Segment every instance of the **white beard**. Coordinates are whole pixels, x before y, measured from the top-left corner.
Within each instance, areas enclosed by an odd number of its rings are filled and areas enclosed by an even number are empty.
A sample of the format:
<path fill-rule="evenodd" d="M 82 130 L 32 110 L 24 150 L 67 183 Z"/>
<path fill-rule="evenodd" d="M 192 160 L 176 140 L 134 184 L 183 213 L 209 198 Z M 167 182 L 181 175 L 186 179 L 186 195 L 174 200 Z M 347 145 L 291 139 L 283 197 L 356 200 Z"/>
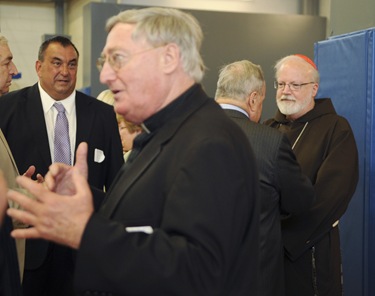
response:
<path fill-rule="evenodd" d="M 285 115 L 291 115 L 299 113 L 308 105 L 309 101 L 308 97 L 302 102 L 297 102 L 293 96 L 282 96 L 281 98 L 277 100 L 277 105 L 281 113 Z"/>

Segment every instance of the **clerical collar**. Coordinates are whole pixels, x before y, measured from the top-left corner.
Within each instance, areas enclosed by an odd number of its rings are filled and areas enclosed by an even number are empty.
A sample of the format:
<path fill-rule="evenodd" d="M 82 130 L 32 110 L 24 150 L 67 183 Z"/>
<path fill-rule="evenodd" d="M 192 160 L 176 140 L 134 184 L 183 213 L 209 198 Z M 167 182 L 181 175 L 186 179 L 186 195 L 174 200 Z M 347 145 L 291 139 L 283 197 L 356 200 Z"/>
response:
<path fill-rule="evenodd" d="M 150 117 L 142 123 L 142 126 L 144 130 L 148 133 L 152 133 L 158 129 L 162 126 L 172 117 L 174 112 L 181 104 L 195 89 L 199 87 L 199 84 L 195 84 L 192 86 L 182 94 L 180 96 L 165 107 Z"/>

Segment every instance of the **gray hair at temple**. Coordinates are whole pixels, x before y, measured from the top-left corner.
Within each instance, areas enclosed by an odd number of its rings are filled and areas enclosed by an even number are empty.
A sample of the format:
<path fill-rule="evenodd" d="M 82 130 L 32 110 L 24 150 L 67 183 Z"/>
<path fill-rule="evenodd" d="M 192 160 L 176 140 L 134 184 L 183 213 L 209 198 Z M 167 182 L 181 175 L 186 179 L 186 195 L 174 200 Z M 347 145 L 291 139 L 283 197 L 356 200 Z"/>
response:
<path fill-rule="evenodd" d="M 156 47 L 165 45 L 170 43 L 174 43 L 179 47 L 181 55 L 181 59 L 184 71 L 197 82 L 201 82 L 203 78 L 205 67 L 204 63 L 200 54 L 200 50 L 203 38 L 203 32 L 196 18 L 189 14 L 173 8 L 149 7 L 149 8 L 125 10 L 107 20 L 106 31 L 110 32 L 115 25 L 119 23 L 134 24 L 135 28 L 132 35 L 133 41 L 141 40 L 143 37 L 151 46 Z"/>
<path fill-rule="evenodd" d="M 0 35 L 0 45 L 7 45 L 8 43 L 8 41 L 6 37 L 1 34 Z"/>
<path fill-rule="evenodd" d="M 249 94 L 255 91 L 262 93 L 265 82 L 264 75 L 261 66 L 255 64 L 247 60 L 240 60 L 242 61 L 237 61 L 230 64 L 226 65 L 220 69 L 218 82 L 217 83 L 217 87 L 215 95 L 215 99 L 220 98 L 230 98 L 242 101 L 245 101 Z"/>
<path fill-rule="evenodd" d="M 292 60 L 296 60 L 301 61 L 305 63 L 310 65 L 310 69 L 311 70 L 307 71 L 311 73 L 311 78 L 314 80 L 312 81 L 319 84 L 320 80 L 320 75 L 315 64 L 310 59 L 310 62 L 307 62 L 305 59 L 298 55 L 292 54 L 294 55 L 289 55 L 282 58 L 277 61 L 274 67 L 275 72 L 275 76 L 276 82 L 278 79 L 278 72 L 281 67 L 284 63 Z"/>

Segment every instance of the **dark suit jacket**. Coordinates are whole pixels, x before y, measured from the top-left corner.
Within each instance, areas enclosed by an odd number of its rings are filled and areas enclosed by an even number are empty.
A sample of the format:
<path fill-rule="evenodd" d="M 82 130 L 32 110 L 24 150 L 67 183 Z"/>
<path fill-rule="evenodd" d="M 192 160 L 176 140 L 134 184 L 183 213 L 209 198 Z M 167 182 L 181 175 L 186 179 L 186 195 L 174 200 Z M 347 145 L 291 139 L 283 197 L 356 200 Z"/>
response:
<path fill-rule="evenodd" d="M 271 296 L 284 295 L 284 276 L 283 259 L 284 255 L 283 250 L 280 221 L 281 215 L 298 214 L 308 209 L 312 204 L 314 200 L 314 190 L 312 185 L 308 178 L 301 173 L 301 169 L 291 148 L 290 142 L 285 135 L 278 131 L 269 127 L 251 122 L 249 118 L 240 112 L 235 110 L 225 110 L 225 113 L 235 122 L 239 125 L 246 135 L 254 151 L 258 166 L 259 172 L 261 204 L 260 237 L 261 263 L 260 262 L 261 274 L 261 287 L 259 296 Z"/>
<path fill-rule="evenodd" d="M 236 125 L 228 119 L 216 103 L 205 95 L 200 86 L 195 85 L 191 93 L 171 115 L 168 121 L 154 132 L 153 136 L 124 174 L 120 173 L 99 212 L 91 217 L 85 230 L 77 259 L 75 284 L 79 293 L 83 295 L 211 295 L 256 295 L 258 260 L 259 207 L 257 172 L 254 157 L 244 135 Z M 154 233 L 130 232 L 124 227 L 149 226 L 153 228 Z"/>
<path fill-rule="evenodd" d="M 6 138 L 20 172 L 25 172 L 30 165 L 35 165 L 38 173 L 46 174 L 51 163 L 51 156 L 43 110 L 38 85 L 34 85 L 5 95 L 0 98 L 0 126 Z M 115 114 L 112 107 L 80 92 L 76 92 L 76 99 L 77 128 L 76 137 L 76 145 L 84 141 L 88 143 L 88 152 L 89 184 L 98 188 L 109 187 L 123 162 L 122 148 Z M 36 269 L 43 263 L 46 258 L 48 243 L 38 240 L 27 240 L 25 264 L 25 269 Z M 99 163 L 94 161 L 95 148 L 102 150 L 105 156 L 104 162 Z"/>

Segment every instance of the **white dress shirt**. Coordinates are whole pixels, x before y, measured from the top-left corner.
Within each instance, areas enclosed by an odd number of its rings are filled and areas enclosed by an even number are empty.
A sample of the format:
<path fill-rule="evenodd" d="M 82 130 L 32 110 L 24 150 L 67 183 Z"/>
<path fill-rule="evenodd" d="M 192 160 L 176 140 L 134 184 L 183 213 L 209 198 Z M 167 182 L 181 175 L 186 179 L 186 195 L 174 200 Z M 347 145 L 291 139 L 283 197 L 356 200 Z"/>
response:
<path fill-rule="evenodd" d="M 47 131 L 49 144 L 51 155 L 51 159 L 53 163 L 54 159 L 54 129 L 57 116 L 58 113 L 56 109 L 53 105 L 56 102 L 62 103 L 66 111 L 65 111 L 69 124 L 69 134 L 71 150 L 72 151 L 71 156 L 72 157 L 71 162 L 73 164 L 75 152 L 76 136 L 76 124 L 77 126 L 75 99 L 76 91 L 72 91 L 74 92 L 64 100 L 56 101 L 44 91 L 39 82 L 38 84 L 44 113 L 44 115 Z"/>

